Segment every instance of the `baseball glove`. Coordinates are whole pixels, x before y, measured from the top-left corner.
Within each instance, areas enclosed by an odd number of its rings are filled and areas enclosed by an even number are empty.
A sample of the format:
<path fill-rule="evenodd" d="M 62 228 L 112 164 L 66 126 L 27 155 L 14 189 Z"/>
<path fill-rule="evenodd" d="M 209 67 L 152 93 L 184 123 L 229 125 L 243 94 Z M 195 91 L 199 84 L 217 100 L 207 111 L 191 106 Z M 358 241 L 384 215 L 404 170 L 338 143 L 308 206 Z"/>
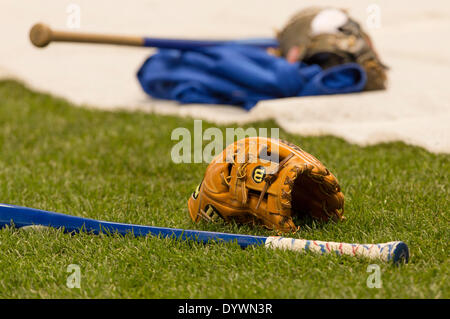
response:
<path fill-rule="evenodd" d="M 293 62 L 300 60 L 308 64 L 317 64 L 325 69 L 340 64 L 354 62 L 360 64 L 366 72 L 367 80 L 364 90 L 372 90 L 385 89 L 387 80 L 386 67 L 380 60 L 369 36 L 354 19 L 349 16 L 345 10 L 330 8 L 312 7 L 303 10 L 293 16 L 283 29 L 277 35 L 279 46 L 279 54 L 285 57 L 288 61 Z"/>
<path fill-rule="evenodd" d="M 334 220 L 338 221 L 343 219 L 344 196 L 337 180 L 322 163 L 313 156 L 302 150 L 297 146 L 281 140 L 259 137 L 249 137 L 229 145 L 222 153 L 215 157 L 208 167 L 203 180 L 190 197 L 188 203 L 190 216 L 195 223 L 202 219 L 211 222 L 222 220 L 227 222 L 234 221 L 239 224 L 258 224 L 280 232 L 296 232 L 299 227 L 294 224 L 293 217 L 307 215 L 322 221 Z"/>

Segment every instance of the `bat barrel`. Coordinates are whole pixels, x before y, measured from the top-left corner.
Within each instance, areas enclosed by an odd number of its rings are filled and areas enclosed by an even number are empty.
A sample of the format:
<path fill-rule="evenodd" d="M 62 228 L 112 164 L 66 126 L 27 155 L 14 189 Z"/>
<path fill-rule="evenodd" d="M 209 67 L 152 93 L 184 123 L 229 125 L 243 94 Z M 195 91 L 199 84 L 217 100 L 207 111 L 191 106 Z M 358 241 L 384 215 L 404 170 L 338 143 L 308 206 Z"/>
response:
<path fill-rule="evenodd" d="M 78 232 L 82 231 L 91 232 L 95 234 L 104 233 L 117 233 L 122 235 L 131 234 L 135 236 L 144 236 L 149 235 L 174 238 L 181 240 L 193 240 L 202 243 L 207 243 L 212 241 L 221 242 L 237 242 L 237 244 L 244 248 L 251 245 L 264 245 L 266 237 L 203 231 L 149 226 L 136 225 L 103 221 L 79 217 L 58 213 L 29 208 L 12 205 L 0 204 L 0 228 L 11 224 L 18 228 L 35 225 L 49 226 L 55 228 L 63 228 L 65 232 Z"/>
<path fill-rule="evenodd" d="M 153 47 L 163 49 L 191 50 L 193 49 L 207 47 L 225 45 L 235 44 L 244 45 L 261 48 L 261 49 L 274 48 L 278 47 L 278 43 L 276 39 L 270 38 L 259 38 L 236 40 L 200 40 L 178 39 L 154 38 L 145 37 L 144 40 L 144 46 L 149 47 Z"/>

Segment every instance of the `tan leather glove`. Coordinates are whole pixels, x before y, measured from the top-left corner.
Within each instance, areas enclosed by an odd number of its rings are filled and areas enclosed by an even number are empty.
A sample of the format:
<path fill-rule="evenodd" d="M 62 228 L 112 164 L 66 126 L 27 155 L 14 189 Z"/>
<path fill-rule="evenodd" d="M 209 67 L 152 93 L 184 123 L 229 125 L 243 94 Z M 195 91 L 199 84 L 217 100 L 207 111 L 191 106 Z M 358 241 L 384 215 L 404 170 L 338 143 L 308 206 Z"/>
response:
<path fill-rule="evenodd" d="M 296 215 L 302 215 L 307 214 L 318 220 L 327 221 L 331 219 L 338 221 L 343 219 L 344 196 L 340 189 L 337 179 L 313 156 L 291 143 L 275 139 L 259 137 L 250 137 L 238 141 L 230 145 L 209 164 L 203 180 L 189 199 L 188 204 L 190 216 L 195 223 L 202 219 L 211 222 L 219 220 L 234 221 L 240 224 L 249 223 L 263 225 L 267 228 L 284 232 L 293 232 L 298 229 L 292 218 Z"/>

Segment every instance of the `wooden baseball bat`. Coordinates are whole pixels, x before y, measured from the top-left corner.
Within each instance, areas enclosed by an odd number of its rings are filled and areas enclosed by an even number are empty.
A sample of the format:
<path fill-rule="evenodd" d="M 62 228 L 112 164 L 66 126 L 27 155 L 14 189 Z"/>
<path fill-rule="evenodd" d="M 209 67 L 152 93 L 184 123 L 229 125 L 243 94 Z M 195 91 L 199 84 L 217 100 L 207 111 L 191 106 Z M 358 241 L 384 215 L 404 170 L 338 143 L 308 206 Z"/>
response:
<path fill-rule="evenodd" d="M 37 23 L 31 28 L 29 36 L 32 43 L 37 47 L 41 48 L 45 47 L 52 42 L 64 42 L 87 43 L 107 44 L 144 47 L 152 47 L 164 49 L 172 49 L 185 50 L 194 49 L 200 47 L 204 47 L 229 44 L 237 44 L 253 46 L 265 49 L 278 47 L 278 43 L 276 39 L 272 38 L 259 38 L 236 40 L 199 40 L 177 39 L 157 38 L 120 35 L 100 34 L 62 31 L 51 29 L 48 25 L 41 23 Z"/>

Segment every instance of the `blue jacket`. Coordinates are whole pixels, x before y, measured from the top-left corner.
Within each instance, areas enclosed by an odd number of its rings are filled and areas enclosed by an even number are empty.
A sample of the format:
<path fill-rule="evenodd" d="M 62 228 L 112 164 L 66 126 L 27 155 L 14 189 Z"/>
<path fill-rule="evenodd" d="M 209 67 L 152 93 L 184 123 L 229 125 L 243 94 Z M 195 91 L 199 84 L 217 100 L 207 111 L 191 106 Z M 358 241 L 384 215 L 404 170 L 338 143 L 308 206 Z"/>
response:
<path fill-rule="evenodd" d="M 366 81 L 366 75 L 363 69 L 356 63 L 343 64 L 324 70 L 317 65 L 307 65 L 301 62 L 289 63 L 283 58 L 270 55 L 264 50 L 253 46 L 234 44 L 230 44 L 185 50 L 176 50 L 164 49 L 149 57 L 140 68 L 137 74 L 138 79 L 144 91 L 154 98 L 174 100 L 185 103 L 229 104 L 242 106 L 249 111 L 258 101 L 288 97 L 359 92 L 364 88 Z"/>

